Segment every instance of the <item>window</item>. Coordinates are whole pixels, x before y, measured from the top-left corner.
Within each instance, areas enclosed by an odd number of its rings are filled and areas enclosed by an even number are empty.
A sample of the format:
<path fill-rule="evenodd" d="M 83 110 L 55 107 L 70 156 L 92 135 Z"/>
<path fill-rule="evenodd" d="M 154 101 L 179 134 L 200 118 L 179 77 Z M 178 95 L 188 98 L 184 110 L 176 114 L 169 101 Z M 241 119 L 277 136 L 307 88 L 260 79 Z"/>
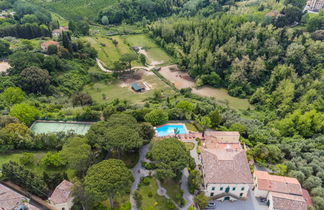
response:
<path fill-rule="evenodd" d="M 212 187 L 212 191 L 216 190 L 215 189 L 215 187 Z"/>
<path fill-rule="evenodd" d="M 236 189 L 236 187 L 233 187 L 232 190 L 235 191 Z"/>
<path fill-rule="evenodd" d="M 240 197 L 244 196 L 243 195 L 243 193 L 240 193 Z"/>
<path fill-rule="evenodd" d="M 220 187 L 220 191 L 224 190 L 223 189 L 223 187 Z"/>
<path fill-rule="evenodd" d="M 242 187 L 241 190 L 242 191 L 246 188 Z"/>
<path fill-rule="evenodd" d="M 210 197 L 214 196 L 214 193 L 212 193 L 211 192 Z"/>

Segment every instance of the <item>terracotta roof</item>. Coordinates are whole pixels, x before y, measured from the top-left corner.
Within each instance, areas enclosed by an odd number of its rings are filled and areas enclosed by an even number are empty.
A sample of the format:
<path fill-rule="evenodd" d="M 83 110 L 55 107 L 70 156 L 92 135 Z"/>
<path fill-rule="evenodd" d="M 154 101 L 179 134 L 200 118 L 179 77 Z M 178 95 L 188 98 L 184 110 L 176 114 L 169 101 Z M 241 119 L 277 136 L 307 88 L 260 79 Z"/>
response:
<path fill-rule="evenodd" d="M 245 151 L 241 149 L 240 150 L 228 149 L 209 149 L 201 147 L 201 155 L 203 167 L 204 176 L 204 180 L 206 184 L 218 183 L 227 184 L 253 184 L 252 178 Z"/>
<path fill-rule="evenodd" d="M 63 31 L 67 31 L 69 30 L 65 27 L 60 27 L 59 29 L 55 29 L 51 32 L 54 33 L 62 33 Z"/>
<path fill-rule="evenodd" d="M 73 185 L 72 183 L 66 180 L 63 180 L 55 189 L 50 198 L 48 199 L 55 204 L 57 204 L 66 203 L 68 200 L 70 196 L 70 195 Z"/>
<path fill-rule="evenodd" d="M 268 172 L 256 170 L 254 173 L 257 180 L 257 186 L 259 190 L 263 190 L 267 191 L 284 193 L 298 195 L 302 195 L 302 189 L 300 184 L 296 178 L 286 177 L 282 176 L 270 175 Z"/>
<path fill-rule="evenodd" d="M 206 141 L 210 140 L 211 141 L 213 140 L 218 142 L 219 143 L 239 143 L 240 136 L 239 132 L 227 131 L 206 131 L 205 134 Z"/>
<path fill-rule="evenodd" d="M 311 196 L 310 196 L 309 192 L 305 189 L 302 188 L 303 196 L 306 202 L 307 206 L 311 206 L 312 204 Z"/>
<path fill-rule="evenodd" d="M 60 44 L 61 43 L 51 40 L 44 42 L 40 45 L 44 46 L 49 47 L 47 46 L 54 45 L 59 46 Z"/>
<path fill-rule="evenodd" d="M 271 192 L 273 203 L 273 205 L 274 209 L 285 210 L 307 210 L 307 206 L 306 202 L 302 196 L 299 196 L 287 194 L 283 193 Z"/>
<path fill-rule="evenodd" d="M 0 209 L 9 210 L 13 209 L 15 207 L 20 204 L 22 204 L 23 201 L 27 201 L 29 200 L 28 198 L 9 188 L 2 184 L 0 184 Z M 39 208 L 27 203 L 24 204 L 30 208 L 28 209 L 34 210 L 38 210 Z"/>

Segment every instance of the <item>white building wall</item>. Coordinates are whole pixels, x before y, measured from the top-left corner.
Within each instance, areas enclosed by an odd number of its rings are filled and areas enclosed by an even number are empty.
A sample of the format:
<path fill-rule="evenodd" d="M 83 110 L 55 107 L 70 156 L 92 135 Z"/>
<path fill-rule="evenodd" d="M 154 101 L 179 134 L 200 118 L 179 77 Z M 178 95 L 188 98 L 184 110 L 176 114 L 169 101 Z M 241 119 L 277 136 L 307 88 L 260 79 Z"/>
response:
<path fill-rule="evenodd" d="M 53 207 L 54 205 L 54 210 L 70 210 L 72 208 L 73 204 L 73 198 L 69 198 L 68 202 L 60 204 L 53 204 L 52 202 Z"/>
<path fill-rule="evenodd" d="M 268 204 L 269 202 L 269 210 L 274 210 L 273 206 L 273 202 L 272 195 L 273 194 L 269 193 L 267 199 Z"/>
<path fill-rule="evenodd" d="M 225 193 L 227 188 L 229 187 L 229 194 L 232 194 L 243 199 L 246 199 L 248 195 L 248 192 L 251 186 L 248 184 L 208 184 L 205 190 L 205 195 L 209 197 L 211 197 L 219 195 Z M 230 197 L 230 200 L 236 200 L 236 198 L 232 197 Z M 216 200 L 224 200 L 224 197 L 220 198 Z"/>

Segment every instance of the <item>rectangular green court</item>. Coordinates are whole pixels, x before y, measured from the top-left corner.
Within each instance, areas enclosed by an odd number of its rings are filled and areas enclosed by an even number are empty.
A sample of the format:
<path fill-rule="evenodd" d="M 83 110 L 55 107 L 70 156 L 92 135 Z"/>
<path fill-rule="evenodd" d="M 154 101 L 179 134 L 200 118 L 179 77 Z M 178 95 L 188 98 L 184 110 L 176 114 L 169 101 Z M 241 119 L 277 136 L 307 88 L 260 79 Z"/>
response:
<path fill-rule="evenodd" d="M 35 132 L 37 134 L 45 134 L 49 133 L 66 132 L 72 131 L 73 132 L 80 135 L 85 135 L 90 128 L 92 124 L 91 122 L 68 122 L 50 121 L 35 121 L 31 127 L 31 130 Z"/>

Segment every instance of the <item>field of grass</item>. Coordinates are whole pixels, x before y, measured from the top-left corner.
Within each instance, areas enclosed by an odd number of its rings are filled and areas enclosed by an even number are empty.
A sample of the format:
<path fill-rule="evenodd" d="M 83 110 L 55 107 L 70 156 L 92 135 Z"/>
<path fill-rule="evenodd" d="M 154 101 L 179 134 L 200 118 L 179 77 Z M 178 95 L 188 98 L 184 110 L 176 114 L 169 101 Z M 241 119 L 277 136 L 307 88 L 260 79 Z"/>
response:
<path fill-rule="evenodd" d="M 112 36 L 110 40 L 106 37 L 98 36 L 95 36 L 91 37 L 85 37 L 85 40 L 89 42 L 93 48 L 94 47 L 97 51 L 98 53 L 98 57 L 104 64 L 108 69 L 112 69 L 113 68 L 113 64 L 114 62 L 119 60 L 119 59 L 123 54 L 130 53 L 135 53 L 124 41 L 120 36 Z M 134 67 L 135 64 L 136 66 L 140 65 L 137 61 L 135 61 L 131 63 Z M 116 46 L 113 44 L 112 40 L 116 40 L 118 43 Z"/>
<path fill-rule="evenodd" d="M 147 185 L 143 184 L 143 182 L 141 182 L 137 191 L 136 192 L 141 195 L 142 198 L 140 204 L 140 209 L 149 209 L 162 210 L 169 209 L 167 204 L 168 200 L 164 197 L 157 195 L 157 191 L 158 187 L 156 182 L 154 178 L 150 177 L 146 177 L 147 180 L 149 181 Z"/>
<path fill-rule="evenodd" d="M 167 191 L 167 195 L 169 195 L 169 197 L 179 205 L 181 206 L 181 202 L 183 201 L 183 196 L 182 198 L 183 193 L 181 189 L 181 188 L 180 184 L 175 181 L 176 180 L 170 179 L 166 181 L 161 183 L 162 187 L 164 187 Z"/>
<path fill-rule="evenodd" d="M 33 153 L 34 155 L 34 160 L 35 158 L 34 164 L 30 166 L 27 166 L 25 167 L 33 171 L 34 173 L 42 176 L 42 175 L 44 171 L 51 172 L 56 172 L 65 171 L 65 169 L 49 169 L 45 168 L 41 162 L 41 159 L 45 156 L 47 152 L 43 151 L 33 152 L 28 151 L 29 153 Z M 4 163 L 8 163 L 9 161 L 20 162 L 19 160 L 23 155 L 24 151 L 18 151 L 20 152 L 16 152 L 5 154 L 0 154 L 0 168 L 2 168 L 2 166 Z M 71 170 L 66 170 L 67 173 L 69 178 L 72 178 L 73 176 L 73 171 Z"/>
<path fill-rule="evenodd" d="M 137 35 L 126 35 L 121 37 L 125 40 L 126 44 L 127 43 L 131 46 L 137 46 L 142 47 L 147 50 L 148 56 L 149 57 L 148 59 L 149 63 L 153 61 L 162 62 L 165 64 L 170 64 L 170 60 L 171 60 L 170 56 L 162 49 L 150 38 L 147 35 L 143 34 L 139 34 Z"/>
<path fill-rule="evenodd" d="M 67 19 L 71 19 L 75 20 L 86 19 L 92 20 L 92 21 L 96 19 L 99 11 L 104 8 L 117 2 L 117 0 L 28 0 L 30 1 L 45 7 L 54 12 Z"/>
<path fill-rule="evenodd" d="M 128 87 L 121 87 L 122 82 L 119 80 L 117 80 L 107 84 L 102 81 L 85 86 L 83 91 L 91 95 L 94 100 L 99 103 L 104 103 L 112 100 L 118 98 L 127 100 L 133 103 L 143 104 L 145 98 L 153 96 L 155 90 L 161 90 L 162 94 L 167 96 L 173 92 L 173 90 L 163 82 L 156 76 L 154 74 L 150 75 L 145 75 L 142 79 L 152 86 L 152 90 L 148 90 L 143 93 L 136 93 Z"/>

